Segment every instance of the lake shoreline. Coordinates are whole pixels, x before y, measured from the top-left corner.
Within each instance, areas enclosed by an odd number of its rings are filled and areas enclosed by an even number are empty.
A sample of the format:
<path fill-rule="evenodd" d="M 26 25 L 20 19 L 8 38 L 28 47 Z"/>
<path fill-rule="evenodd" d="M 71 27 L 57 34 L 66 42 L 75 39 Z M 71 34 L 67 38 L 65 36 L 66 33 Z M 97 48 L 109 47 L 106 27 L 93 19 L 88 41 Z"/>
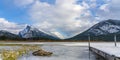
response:
<path fill-rule="evenodd" d="M 24 40 L 25 39 L 21 40 L 11 40 L 7 39 L 9 40 L 0 40 L 0 42 L 88 42 L 88 40 L 32 40 L 28 39 Z M 114 42 L 114 40 L 112 41 L 108 41 L 96 40 L 91 40 L 91 42 Z M 118 42 L 120 42 L 119 40 Z"/>

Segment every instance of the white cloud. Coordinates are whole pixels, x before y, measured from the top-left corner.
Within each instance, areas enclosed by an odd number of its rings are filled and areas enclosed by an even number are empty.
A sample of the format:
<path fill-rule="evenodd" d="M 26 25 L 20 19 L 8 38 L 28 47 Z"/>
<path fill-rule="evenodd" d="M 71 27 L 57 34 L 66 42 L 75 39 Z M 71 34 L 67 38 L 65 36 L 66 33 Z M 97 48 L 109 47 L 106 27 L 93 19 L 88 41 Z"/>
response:
<path fill-rule="evenodd" d="M 84 0 L 82 3 L 83 7 L 90 8 L 90 7 Z"/>
<path fill-rule="evenodd" d="M 100 10 L 102 10 L 106 12 L 109 12 L 108 6 L 110 5 L 106 4 L 103 4 L 105 5 L 100 6 Z"/>
<path fill-rule="evenodd" d="M 54 31 L 58 32 L 56 30 L 58 29 L 62 31 L 63 33 L 67 33 L 69 35 L 67 36 L 72 36 L 78 33 L 82 32 L 92 25 L 93 25 L 91 21 L 89 20 L 94 18 L 91 17 L 91 12 L 88 10 L 89 6 L 84 2 L 83 1 L 82 5 L 80 5 L 76 4 L 77 0 L 66 0 L 60 1 L 62 0 L 56 0 L 56 3 L 53 5 L 51 5 L 45 2 L 40 2 L 39 0 L 35 0 L 37 1 L 32 5 L 31 6 L 31 7 L 28 13 L 29 13 L 29 14 L 31 18 L 31 20 L 35 22 L 35 25 L 39 27 L 39 29 L 43 29 L 45 31 L 50 32 Z"/>
<path fill-rule="evenodd" d="M 15 5 L 17 5 L 19 7 L 25 7 L 30 5 L 35 2 L 33 1 L 35 0 L 14 0 Z"/>
<path fill-rule="evenodd" d="M 13 22 L 10 22 L 3 18 L 0 18 L 0 30 L 5 30 L 16 34 L 26 26 L 24 25 L 19 25 Z"/>
<path fill-rule="evenodd" d="M 101 20 L 114 19 L 120 20 L 120 5 L 119 7 L 120 3 L 120 0 L 113 0 L 109 1 L 109 0 L 105 3 L 107 4 L 101 5 L 100 9 L 96 12 L 97 14 L 97 16 L 101 18 Z"/>

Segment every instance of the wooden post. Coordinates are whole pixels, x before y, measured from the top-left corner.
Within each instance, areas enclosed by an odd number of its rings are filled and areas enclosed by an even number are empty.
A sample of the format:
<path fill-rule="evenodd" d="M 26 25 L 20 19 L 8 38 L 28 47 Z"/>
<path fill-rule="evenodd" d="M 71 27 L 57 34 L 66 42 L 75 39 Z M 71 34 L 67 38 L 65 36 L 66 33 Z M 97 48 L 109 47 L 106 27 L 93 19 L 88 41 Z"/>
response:
<path fill-rule="evenodd" d="M 116 33 L 114 36 L 114 42 L 116 48 L 117 44 Z"/>
<path fill-rule="evenodd" d="M 88 33 L 88 39 L 89 51 L 90 49 L 90 35 Z"/>
<path fill-rule="evenodd" d="M 88 34 L 88 41 L 89 53 L 89 60 L 90 60 L 90 34 Z"/>

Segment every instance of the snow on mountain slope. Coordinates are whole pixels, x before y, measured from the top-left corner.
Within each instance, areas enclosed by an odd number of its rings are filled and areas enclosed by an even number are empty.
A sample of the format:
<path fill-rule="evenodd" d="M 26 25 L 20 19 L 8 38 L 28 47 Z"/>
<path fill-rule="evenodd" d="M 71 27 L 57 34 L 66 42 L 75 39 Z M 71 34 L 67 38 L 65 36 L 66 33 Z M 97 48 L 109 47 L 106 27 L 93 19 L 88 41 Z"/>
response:
<path fill-rule="evenodd" d="M 43 38 L 54 39 L 56 38 L 43 32 L 38 30 L 38 29 L 31 26 L 27 26 L 24 30 L 19 32 L 19 36 L 23 38 Z"/>
<path fill-rule="evenodd" d="M 106 31 L 110 33 L 114 33 L 119 31 L 120 30 L 120 26 L 114 25 L 106 25 L 108 24 L 105 25 L 99 28 L 102 29 L 100 30 Z"/>
<path fill-rule="evenodd" d="M 36 33 L 36 36 L 38 35 L 39 31 L 38 29 L 28 26 L 24 29 L 24 30 L 19 32 L 19 35 L 23 38 L 27 38 L 34 37 Z"/>
<path fill-rule="evenodd" d="M 120 32 L 120 21 L 118 20 L 114 20 L 108 19 L 110 20 L 103 21 L 95 25 L 83 33 L 88 34 L 97 35 L 95 36 L 99 35 L 108 34 Z"/>
<path fill-rule="evenodd" d="M 87 38 L 85 38 L 89 35 L 88 34 L 93 37 L 93 40 L 103 40 L 101 39 L 106 40 L 104 39 L 109 40 L 111 40 L 109 39 L 113 40 L 113 35 L 116 34 L 117 34 L 118 37 L 120 34 L 120 20 L 116 20 L 108 19 L 110 20 L 106 20 L 98 23 L 93 26 L 87 30 L 82 33 L 79 34 L 71 38 L 68 39 L 73 40 L 87 40 Z"/>

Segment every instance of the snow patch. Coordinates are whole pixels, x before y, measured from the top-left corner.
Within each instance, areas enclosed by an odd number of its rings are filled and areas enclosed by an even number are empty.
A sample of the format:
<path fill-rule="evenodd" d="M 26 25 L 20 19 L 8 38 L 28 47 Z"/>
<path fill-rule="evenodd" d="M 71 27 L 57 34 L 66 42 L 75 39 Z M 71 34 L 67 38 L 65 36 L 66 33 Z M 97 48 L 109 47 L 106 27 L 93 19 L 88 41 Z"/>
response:
<path fill-rule="evenodd" d="M 115 33 L 119 31 L 120 31 L 120 26 L 114 25 L 104 24 L 106 25 L 104 25 L 101 27 L 100 28 L 101 30 L 111 33 Z"/>

